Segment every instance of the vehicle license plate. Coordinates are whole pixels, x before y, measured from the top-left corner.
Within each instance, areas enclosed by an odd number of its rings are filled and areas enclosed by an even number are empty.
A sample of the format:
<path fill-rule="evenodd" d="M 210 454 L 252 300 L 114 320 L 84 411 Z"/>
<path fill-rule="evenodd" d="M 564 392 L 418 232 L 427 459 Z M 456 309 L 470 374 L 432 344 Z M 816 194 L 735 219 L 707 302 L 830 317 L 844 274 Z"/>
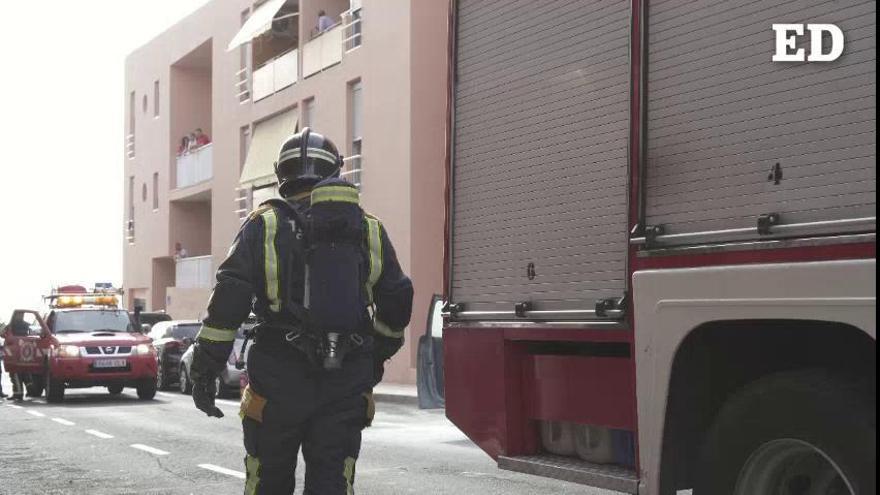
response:
<path fill-rule="evenodd" d="M 103 360 L 98 360 L 94 361 L 94 368 L 121 368 L 127 366 L 127 360 L 123 359 L 105 359 Z"/>

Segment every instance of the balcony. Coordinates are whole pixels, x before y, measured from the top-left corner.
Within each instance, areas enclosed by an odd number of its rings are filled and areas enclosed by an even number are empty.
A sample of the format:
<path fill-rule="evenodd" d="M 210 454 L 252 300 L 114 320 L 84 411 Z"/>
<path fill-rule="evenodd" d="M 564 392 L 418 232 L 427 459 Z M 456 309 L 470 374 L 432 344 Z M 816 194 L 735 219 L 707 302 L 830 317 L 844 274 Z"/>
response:
<path fill-rule="evenodd" d="M 177 189 L 188 187 L 211 179 L 213 175 L 213 166 L 212 162 L 213 158 L 212 144 L 208 144 L 199 148 L 192 152 L 177 156 L 176 186 Z"/>
<path fill-rule="evenodd" d="M 295 49 L 271 59 L 259 68 L 253 71 L 252 81 L 253 100 L 258 101 L 279 91 L 297 82 L 298 62 L 298 50 Z"/>
<path fill-rule="evenodd" d="M 343 55 L 343 45 L 345 25 L 338 25 L 320 34 L 303 46 L 303 77 L 309 77 L 341 62 Z"/>
<path fill-rule="evenodd" d="M 176 260 L 175 267 L 175 287 L 182 289 L 207 289 L 213 287 L 213 281 L 212 256 L 208 255 L 204 256 L 184 258 Z"/>

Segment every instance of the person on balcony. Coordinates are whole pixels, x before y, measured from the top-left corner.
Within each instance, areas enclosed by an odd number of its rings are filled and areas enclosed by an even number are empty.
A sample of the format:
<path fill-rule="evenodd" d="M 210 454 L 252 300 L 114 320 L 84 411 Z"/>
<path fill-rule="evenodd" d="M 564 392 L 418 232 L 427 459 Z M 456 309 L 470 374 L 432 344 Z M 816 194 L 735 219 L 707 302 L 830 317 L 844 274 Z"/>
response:
<path fill-rule="evenodd" d="M 175 251 L 173 257 L 176 262 L 187 257 L 188 253 L 185 248 L 183 248 L 181 242 L 175 242 Z"/>
<path fill-rule="evenodd" d="M 327 16 L 324 10 L 320 10 L 318 13 L 318 20 L 316 29 L 318 34 L 320 34 L 331 29 L 335 24 L 335 23 L 331 17 Z"/>
<path fill-rule="evenodd" d="M 178 157 L 183 155 L 188 152 L 189 146 L 189 140 L 188 136 L 183 136 L 185 137 L 182 137 L 177 151 L 177 155 Z"/>
<path fill-rule="evenodd" d="M 197 128 L 194 133 L 195 139 L 195 145 L 196 149 L 200 148 L 206 145 L 211 143 L 211 140 L 209 136 L 203 132 L 201 128 Z"/>

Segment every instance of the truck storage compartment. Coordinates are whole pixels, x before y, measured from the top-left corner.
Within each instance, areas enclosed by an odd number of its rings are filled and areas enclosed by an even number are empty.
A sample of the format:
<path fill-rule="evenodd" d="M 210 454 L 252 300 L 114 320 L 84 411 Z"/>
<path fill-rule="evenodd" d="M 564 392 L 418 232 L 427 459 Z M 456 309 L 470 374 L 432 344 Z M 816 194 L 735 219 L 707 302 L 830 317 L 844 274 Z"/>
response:
<path fill-rule="evenodd" d="M 557 3 L 549 10 L 542 2 L 522 2 L 500 9 L 496 3 L 473 0 L 457 1 L 456 76 L 454 95 L 454 145 L 452 179 L 451 302 L 459 304 L 455 317 L 497 320 L 518 318 L 587 320 L 599 317 L 595 311 L 597 301 L 620 298 L 626 290 L 629 104 L 629 43 L 630 1 L 575 0 Z"/>
<path fill-rule="evenodd" d="M 686 244 L 875 231 L 876 199 L 876 58 L 875 35 L 876 1 L 795 0 L 784 2 L 708 2 L 697 5 L 668 1 L 649 1 L 647 16 L 647 74 L 645 144 L 646 189 L 644 193 L 646 225 L 660 228 L 657 244 Z M 772 62 L 775 34 L 770 22 L 818 22 L 836 24 L 845 34 L 844 54 L 834 62 Z M 810 35 L 798 37 L 797 47 L 810 52 Z"/>

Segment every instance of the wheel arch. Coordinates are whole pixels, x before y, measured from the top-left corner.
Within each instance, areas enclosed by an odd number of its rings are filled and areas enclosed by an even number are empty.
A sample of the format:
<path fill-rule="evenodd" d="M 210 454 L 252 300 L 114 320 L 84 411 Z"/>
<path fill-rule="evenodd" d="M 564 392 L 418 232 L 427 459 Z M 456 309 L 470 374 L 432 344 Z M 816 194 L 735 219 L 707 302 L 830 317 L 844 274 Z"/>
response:
<path fill-rule="evenodd" d="M 874 390 L 876 371 L 876 341 L 868 331 L 846 323 L 814 320 L 780 319 L 754 319 L 750 320 L 725 320 L 703 323 L 692 330 L 679 344 L 672 362 L 668 397 L 664 420 L 661 460 L 660 493 L 672 493 L 676 490 L 691 487 L 699 448 L 705 434 L 725 400 L 748 383 L 773 373 L 808 368 L 822 368 L 851 376 L 855 379 L 871 381 L 870 390 Z"/>

